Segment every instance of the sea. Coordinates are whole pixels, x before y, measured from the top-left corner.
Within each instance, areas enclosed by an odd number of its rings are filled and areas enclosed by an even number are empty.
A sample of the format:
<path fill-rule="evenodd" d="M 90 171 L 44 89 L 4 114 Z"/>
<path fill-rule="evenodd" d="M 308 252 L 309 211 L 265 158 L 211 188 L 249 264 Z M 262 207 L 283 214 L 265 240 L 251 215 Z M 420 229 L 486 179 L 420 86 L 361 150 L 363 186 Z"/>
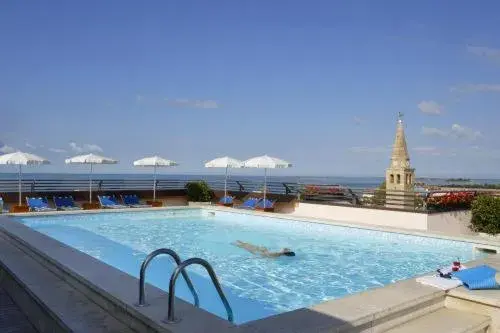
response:
<path fill-rule="evenodd" d="M 376 188 L 384 181 L 384 177 L 354 177 L 332 176 L 270 176 L 267 181 L 274 182 L 297 183 L 303 184 L 326 185 L 340 185 L 352 188 Z M 22 178 L 26 180 L 69 180 L 88 179 L 90 175 L 83 173 L 23 173 Z M 459 181 L 451 181 L 444 178 L 430 178 L 420 177 L 415 181 L 420 182 L 430 185 L 469 184 L 500 184 L 500 179 L 471 179 Z M 219 181 L 224 179 L 224 175 L 204 174 L 158 174 L 156 179 L 163 180 L 196 180 Z M 153 175 L 142 173 L 128 173 L 124 174 L 93 174 L 92 179 L 151 179 Z M 254 181 L 259 182 L 263 181 L 263 176 L 251 176 L 233 175 L 228 178 L 233 181 Z M 18 173 L 0 173 L 0 180 L 18 180 Z"/>

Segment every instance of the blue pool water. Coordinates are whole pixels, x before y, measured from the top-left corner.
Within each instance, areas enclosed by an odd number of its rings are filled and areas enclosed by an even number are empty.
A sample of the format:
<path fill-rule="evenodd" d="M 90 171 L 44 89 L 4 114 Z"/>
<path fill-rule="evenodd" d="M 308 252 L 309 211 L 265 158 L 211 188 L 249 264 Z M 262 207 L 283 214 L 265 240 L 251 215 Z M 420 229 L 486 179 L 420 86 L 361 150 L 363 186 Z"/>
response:
<path fill-rule="evenodd" d="M 431 271 L 458 258 L 464 261 L 473 259 L 475 255 L 470 243 L 351 228 L 226 212 L 216 212 L 214 216 L 207 210 L 195 209 L 147 212 L 126 212 L 29 217 L 20 220 L 28 226 L 134 276 L 138 277 L 140 264 L 148 253 L 158 248 L 164 247 L 173 249 L 184 259 L 197 256 L 206 259 L 213 265 L 235 314 L 235 323 L 241 323 L 315 304 Z M 187 269 L 199 294 L 201 307 L 225 319 L 225 311 L 207 275 L 201 267 Z M 231 244 L 236 239 L 277 250 L 288 246 L 296 252 L 296 256 L 271 259 L 257 257 Z M 160 257 L 152 263 L 147 275 L 148 282 L 166 290 L 173 265 L 168 257 Z M 192 297 L 182 279 L 178 279 L 176 295 L 192 303 Z"/>

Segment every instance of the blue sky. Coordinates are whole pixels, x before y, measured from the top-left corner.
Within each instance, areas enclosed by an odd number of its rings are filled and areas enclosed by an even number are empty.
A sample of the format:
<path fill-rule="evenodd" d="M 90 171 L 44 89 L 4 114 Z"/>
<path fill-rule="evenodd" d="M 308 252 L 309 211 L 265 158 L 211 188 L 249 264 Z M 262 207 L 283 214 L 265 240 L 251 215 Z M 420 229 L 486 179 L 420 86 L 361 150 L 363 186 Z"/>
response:
<path fill-rule="evenodd" d="M 157 154 L 178 161 L 181 166 L 165 171 L 173 173 L 205 173 L 202 161 L 225 155 L 243 159 L 265 153 L 293 162 L 294 168 L 273 173 L 281 175 L 314 175 L 381 176 L 388 165 L 395 131 L 397 112 L 404 112 L 410 155 L 418 176 L 500 177 L 500 19 L 500 2 L 494 0 L 477 3 L 466 1 L 277 1 L 55 1 L 0 1 L 0 150 L 6 152 L 15 149 L 36 153 L 51 160 L 53 165 L 41 167 L 36 171 L 59 172 L 83 171 L 77 167 L 63 165 L 64 158 L 86 151 L 92 151 L 121 160 L 119 165 L 101 167 L 101 172 L 134 172 L 131 161 L 148 155 Z M 14 171 L 3 166 L 0 171 Z"/>

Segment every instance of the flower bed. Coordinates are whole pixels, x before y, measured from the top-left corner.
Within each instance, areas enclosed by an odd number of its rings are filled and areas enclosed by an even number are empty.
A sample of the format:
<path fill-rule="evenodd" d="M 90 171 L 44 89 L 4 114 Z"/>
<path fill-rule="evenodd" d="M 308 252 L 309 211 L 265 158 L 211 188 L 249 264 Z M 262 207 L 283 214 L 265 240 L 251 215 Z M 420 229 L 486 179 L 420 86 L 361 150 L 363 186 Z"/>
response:
<path fill-rule="evenodd" d="M 476 192 L 466 191 L 462 191 L 460 192 L 449 192 L 441 194 L 436 194 L 432 195 L 426 200 L 427 208 L 431 210 L 445 210 L 466 209 L 470 209 L 472 203 L 476 196 Z"/>
<path fill-rule="evenodd" d="M 310 185 L 306 185 L 304 188 L 303 194 L 306 195 L 328 195 L 343 194 L 343 188 L 339 186 L 328 186 Z"/>

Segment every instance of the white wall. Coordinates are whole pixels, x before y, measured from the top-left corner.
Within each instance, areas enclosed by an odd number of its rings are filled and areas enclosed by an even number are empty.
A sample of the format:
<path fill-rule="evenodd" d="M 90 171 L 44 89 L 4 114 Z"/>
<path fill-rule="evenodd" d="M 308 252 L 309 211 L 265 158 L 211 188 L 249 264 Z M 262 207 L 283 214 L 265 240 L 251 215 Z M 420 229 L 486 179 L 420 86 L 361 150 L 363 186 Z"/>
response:
<path fill-rule="evenodd" d="M 443 232 L 447 234 L 458 235 L 471 235 L 476 233 L 469 229 L 471 218 L 471 211 L 458 211 L 456 212 L 451 212 L 432 214 L 427 217 L 428 230 L 431 231 Z"/>
<path fill-rule="evenodd" d="M 358 208 L 350 206 L 338 206 L 303 203 L 299 203 L 291 215 L 314 218 L 366 224 L 416 230 L 421 230 L 444 233 L 450 235 L 469 235 L 476 234 L 467 227 L 470 225 L 471 215 L 470 211 L 448 212 L 442 213 L 428 214 L 411 212 L 364 208 Z"/>
<path fill-rule="evenodd" d="M 304 203 L 299 203 L 292 215 L 315 218 L 367 224 L 418 230 L 427 230 L 427 215 L 419 213 L 364 208 L 324 205 Z"/>

